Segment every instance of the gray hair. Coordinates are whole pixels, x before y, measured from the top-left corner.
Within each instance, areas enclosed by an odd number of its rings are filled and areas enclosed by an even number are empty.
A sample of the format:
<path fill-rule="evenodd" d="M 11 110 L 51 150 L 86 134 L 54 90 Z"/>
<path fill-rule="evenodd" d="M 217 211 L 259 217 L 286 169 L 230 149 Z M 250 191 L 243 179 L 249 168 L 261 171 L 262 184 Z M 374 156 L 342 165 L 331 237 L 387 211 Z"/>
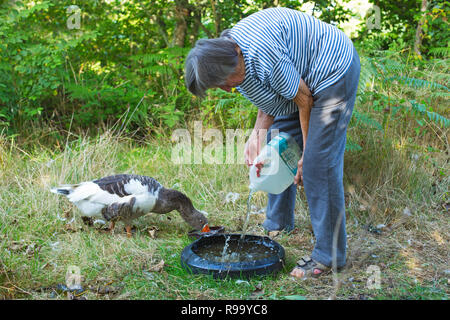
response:
<path fill-rule="evenodd" d="M 236 51 L 236 44 L 226 33 L 226 36 L 214 39 L 201 39 L 196 42 L 195 47 L 191 50 L 186 59 L 185 66 L 185 80 L 186 86 L 190 92 L 197 96 L 201 97 L 205 97 L 205 91 L 210 88 L 214 88 L 225 84 L 226 80 L 235 70 L 238 64 L 238 55 Z"/>

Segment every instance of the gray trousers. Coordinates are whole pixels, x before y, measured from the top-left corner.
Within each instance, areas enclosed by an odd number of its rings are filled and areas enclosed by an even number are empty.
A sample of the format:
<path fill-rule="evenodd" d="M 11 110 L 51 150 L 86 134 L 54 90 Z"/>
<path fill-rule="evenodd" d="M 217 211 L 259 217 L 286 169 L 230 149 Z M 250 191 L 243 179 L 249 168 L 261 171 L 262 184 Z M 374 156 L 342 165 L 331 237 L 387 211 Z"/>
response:
<path fill-rule="evenodd" d="M 312 226 L 316 240 L 315 246 L 311 258 L 327 266 L 332 266 L 333 250 L 333 236 L 336 230 L 337 240 L 337 249 L 336 254 L 338 267 L 344 266 L 346 262 L 346 247 L 345 208 L 343 178 L 343 169 L 347 127 L 351 117 L 355 101 L 360 72 L 360 60 L 355 48 L 351 65 L 343 77 L 334 84 L 315 95 L 310 118 L 306 150 L 304 152 L 303 175 L 304 188 L 308 204 Z M 296 193 L 296 185 L 292 185 L 280 195 L 268 194 L 268 204 L 266 212 L 266 219 L 263 224 L 264 228 L 270 231 L 275 230 L 284 230 L 289 231 L 294 228 L 294 212 Z M 299 145 L 303 147 L 301 130 L 298 111 L 290 115 L 276 117 L 271 129 L 277 129 L 281 132 L 286 132 L 295 138 Z M 269 130 L 267 141 L 271 139 Z"/>

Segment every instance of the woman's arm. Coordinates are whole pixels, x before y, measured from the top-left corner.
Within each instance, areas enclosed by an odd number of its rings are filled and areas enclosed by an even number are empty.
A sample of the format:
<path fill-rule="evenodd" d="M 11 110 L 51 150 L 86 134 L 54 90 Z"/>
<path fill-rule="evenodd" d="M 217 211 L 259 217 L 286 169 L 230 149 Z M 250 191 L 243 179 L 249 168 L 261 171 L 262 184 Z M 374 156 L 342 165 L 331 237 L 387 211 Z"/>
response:
<path fill-rule="evenodd" d="M 294 179 L 294 183 L 297 184 L 302 183 L 303 177 L 302 175 L 303 157 L 306 147 L 307 138 L 309 125 L 310 115 L 313 104 L 313 98 L 311 93 L 308 87 L 305 82 L 301 79 L 300 83 L 299 88 L 295 97 L 294 96 L 294 101 L 297 105 L 299 110 L 299 116 L 303 139 L 303 153 L 301 158 L 298 164 L 298 169 L 296 177 Z"/>
<path fill-rule="evenodd" d="M 244 153 L 245 157 L 245 161 L 248 166 L 252 165 L 254 160 L 259 153 L 262 143 L 266 137 L 267 131 L 273 123 L 274 117 L 267 114 L 260 110 L 258 110 L 257 118 L 253 130 L 245 147 L 245 151 Z"/>

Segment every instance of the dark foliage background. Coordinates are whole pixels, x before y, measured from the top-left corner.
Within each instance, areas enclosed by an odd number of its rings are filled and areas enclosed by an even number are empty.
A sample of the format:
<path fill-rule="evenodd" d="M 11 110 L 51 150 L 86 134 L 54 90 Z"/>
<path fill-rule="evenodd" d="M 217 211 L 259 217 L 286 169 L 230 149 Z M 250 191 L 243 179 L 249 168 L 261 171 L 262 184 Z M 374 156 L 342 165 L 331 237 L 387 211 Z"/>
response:
<path fill-rule="evenodd" d="M 126 130 L 138 130 L 143 133 L 166 132 L 170 128 L 186 126 L 190 120 L 200 119 L 223 128 L 230 127 L 251 128 L 257 110 L 241 96 L 211 90 L 207 99 L 200 101 L 187 92 L 184 86 L 183 72 L 184 58 L 197 39 L 205 37 L 216 37 L 223 29 L 231 27 L 242 18 L 261 9 L 277 5 L 299 9 L 303 1 L 278 1 L 256 0 L 251 5 L 244 1 L 190 0 L 159 1 L 106 1 L 42 0 L 38 1 L 1 1 L 0 7 L 0 129 L 10 135 L 20 132 L 37 123 L 64 129 L 84 129 L 101 126 L 109 127 L 120 119 L 122 125 L 126 124 Z M 362 55 L 368 57 L 373 68 L 365 70 L 367 76 L 402 81 L 406 84 L 432 86 L 446 99 L 448 92 L 445 79 L 437 78 L 431 82 L 420 75 L 398 74 L 398 69 L 426 68 L 430 61 L 447 57 L 449 32 L 447 17 L 449 2 L 413 0 L 398 2 L 373 0 L 374 4 L 380 7 L 382 13 L 381 28 L 369 30 L 363 25 L 355 41 Z M 316 0 L 312 14 L 334 25 L 347 21 L 352 15 L 352 10 L 331 0 Z M 420 55 L 414 54 L 415 32 L 421 22 Z M 382 60 L 387 56 L 400 51 L 401 55 L 387 61 Z M 397 69 L 383 70 L 380 66 L 396 64 Z M 424 111 L 437 112 L 423 101 Z M 426 11 L 421 11 L 422 3 L 426 1 Z M 368 94 L 363 86 L 361 94 Z M 378 102 L 385 98 L 377 97 Z"/>

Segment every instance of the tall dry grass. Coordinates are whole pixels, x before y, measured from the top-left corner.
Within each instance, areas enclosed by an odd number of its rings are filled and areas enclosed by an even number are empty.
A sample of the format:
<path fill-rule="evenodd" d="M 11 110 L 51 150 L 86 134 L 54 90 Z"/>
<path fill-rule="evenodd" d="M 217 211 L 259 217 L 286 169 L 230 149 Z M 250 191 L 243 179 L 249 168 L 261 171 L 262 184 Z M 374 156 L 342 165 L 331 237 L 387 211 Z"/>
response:
<path fill-rule="evenodd" d="M 308 207 L 303 190 L 298 191 L 296 211 L 296 231 L 290 235 L 282 234 L 276 239 L 285 247 L 287 255 L 286 266 L 279 277 L 251 280 L 248 285 L 238 285 L 233 281 L 220 282 L 210 278 L 190 276 L 179 266 L 179 253 L 190 240 L 185 236 L 189 228 L 176 212 L 165 215 L 147 215 L 135 221 L 136 233 L 132 239 L 127 239 L 119 226 L 115 235 L 106 234 L 83 224 L 76 209 L 63 198 L 49 192 L 49 188 L 61 183 L 75 183 L 121 172 L 153 176 L 167 187 L 173 187 L 187 194 L 198 208 L 208 212 L 210 221 L 215 225 L 224 225 L 229 232 L 239 232 L 244 222 L 248 189 L 247 168 L 243 165 L 172 165 L 171 160 L 171 144 L 166 137 L 136 143 L 122 136 L 107 131 L 95 137 L 69 135 L 61 146 L 36 144 L 37 148 L 23 148 L 10 138 L 0 137 L 0 295 L 7 298 L 52 298 L 51 291 L 39 290 L 65 281 L 68 266 L 79 266 L 86 287 L 108 282 L 119 288 L 113 298 L 170 299 L 203 298 L 250 298 L 261 282 L 265 292 L 264 297 L 280 298 L 290 295 L 303 295 L 309 298 L 323 299 L 332 295 L 338 298 L 379 295 L 383 293 L 367 290 L 365 270 L 371 265 L 376 265 L 383 269 L 383 289 L 387 297 L 402 297 L 397 286 L 415 289 L 417 280 L 417 292 L 436 282 L 430 294 L 441 295 L 449 251 L 449 217 L 442 206 L 448 201 L 449 178 L 440 174 L 449 164 L 439 154 L 430 159 L 413 158 L 410 151 L 395 144 L 379 145 L 379 137 L 365 132 L 349 132 L 358 135 L 366 134 L 367 148 L 357 153 L 347 153 L 345 157 L 345 177 L 349 247 L 348 269 L 335 281 L 327 276 L 316 282 L 294 282 L 288 275 L 299 257 L 310 254 L 314 241 L 309 219 Z M 265 213 L 251 215 L 249 233 L 264 234 L 261 224 Z M 266 194 L 257 193 L 252 200 L 256 211 L 265 207 Z M 161 273 L 148 272 L 149 267 L 165 260 L 165 269 Z M 226 201 L 228 192 L 239 193 L 237 201 Z M 381 235 L 371 232 L 369 227 L 384 225 Z M 91 299 L 110 297 L 89 292 L 84 295 Z M 156 238 L 149 236 L 149 230 L 156 230 Z M 352 277 L 360 280 L 357 284 L 353 283 Z"/>

